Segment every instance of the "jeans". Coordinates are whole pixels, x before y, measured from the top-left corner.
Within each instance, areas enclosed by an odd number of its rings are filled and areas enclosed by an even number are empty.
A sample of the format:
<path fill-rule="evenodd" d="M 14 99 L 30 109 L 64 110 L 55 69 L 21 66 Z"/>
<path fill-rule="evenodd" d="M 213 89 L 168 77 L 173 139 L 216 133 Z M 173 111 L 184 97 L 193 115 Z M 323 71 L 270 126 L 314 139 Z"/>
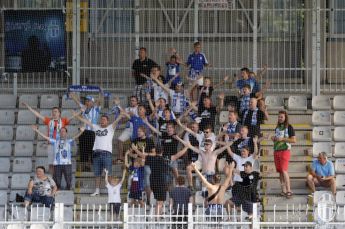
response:
<path fill-rule="evenodd" d="M 111 152 L 98 150 L 93 152 L 93 164 L 94 174 L 96 177 L 100 177 L 102 174 L 103 169 L 105 168 L 108 170 L 110 177 L 112 173 L 112 154 L 110 153 Z"/>
<path fill-rule="evenodd" d="M 38 192 L 37 191 L 33 191 L 32 194 L 28 194 L 26 191 L 24 199 L 32 203 L 40 203 L 45 205 L 45 207 L 52 207 L 52 206 L 54 203 L 54 197 L 52 196 L 40 196 Z"/>
<path fill-rule="evenodd" d="M 61 184 L 62 176 L 63 174 L 66 182 L 66 190 L 70 190 L 71 189 L 72 175 L 72 165 L 70 164 L 68 165 L 54 165 L 54 174 L 53 178 L 56 183 L 57 187 L 60 191 L 61 187 Z"/>

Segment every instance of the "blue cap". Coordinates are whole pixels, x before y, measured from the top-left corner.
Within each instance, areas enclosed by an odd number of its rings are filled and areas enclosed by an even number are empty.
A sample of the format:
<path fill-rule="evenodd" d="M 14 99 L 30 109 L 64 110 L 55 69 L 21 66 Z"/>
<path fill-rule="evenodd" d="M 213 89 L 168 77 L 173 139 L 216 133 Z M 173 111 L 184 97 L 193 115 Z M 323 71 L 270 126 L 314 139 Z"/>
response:
<path fill-rule="evenodd" d="M 85 97 L 85 99 L 90 101 L 94 102 L 94 98 L 91 96 L 89 95 Z"/>

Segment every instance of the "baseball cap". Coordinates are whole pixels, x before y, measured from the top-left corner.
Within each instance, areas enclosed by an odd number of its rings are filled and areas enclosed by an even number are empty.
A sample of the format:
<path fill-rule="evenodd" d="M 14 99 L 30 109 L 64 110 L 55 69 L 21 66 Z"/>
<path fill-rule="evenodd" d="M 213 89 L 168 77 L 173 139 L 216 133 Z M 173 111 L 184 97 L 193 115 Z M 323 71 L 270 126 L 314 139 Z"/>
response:
<path fill-rule="evenodd" d="M 89 95 L 85 97 L 85 99 L 90 101 L 94 102 L 94 98 L 91 96 Z"/>

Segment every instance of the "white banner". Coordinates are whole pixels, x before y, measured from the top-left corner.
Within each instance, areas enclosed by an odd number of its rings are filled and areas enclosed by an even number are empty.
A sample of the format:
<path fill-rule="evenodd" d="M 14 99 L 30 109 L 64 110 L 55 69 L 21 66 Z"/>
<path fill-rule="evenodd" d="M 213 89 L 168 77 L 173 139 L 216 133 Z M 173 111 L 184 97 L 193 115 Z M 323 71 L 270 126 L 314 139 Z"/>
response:
<path fill-rule="evenodd" d="M 199 8 L 202 9 L 228 9 L 231 4 L 232 6 L 232 3 L 229 3 L 229 0 L 199 0 Z M 230 2 L 232 2 L 231 0 Z"/>

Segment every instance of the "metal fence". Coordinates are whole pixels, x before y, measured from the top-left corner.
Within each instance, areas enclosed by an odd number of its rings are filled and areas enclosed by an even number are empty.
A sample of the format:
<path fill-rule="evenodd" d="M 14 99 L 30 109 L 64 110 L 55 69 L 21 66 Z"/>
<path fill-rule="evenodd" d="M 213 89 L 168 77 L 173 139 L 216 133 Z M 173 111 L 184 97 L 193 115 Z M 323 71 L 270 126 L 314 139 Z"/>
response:
<path fill-rule="evenodd" d="M 169 48 L 175 47 L 184 61 L 193 50 L 193 42 L 197 40 L 202 41 L 202 48 L 211 65 L 204 74 L 211 76 L 215 82 L 219 82 L 224 76 L 238 74 L 241 67 L 246 66 L 256 71 L 267 64 L 267 71 L 260 80 L 261 84 L 271 81 L 270 93 L 293 92 L 314 94 L 345 91 L 343 72 L 345 67 L 344 44 L 345 22 L 345 6 L 342 0 L 323 1 L 319 0 L 255 0 L 251 1 L 237 0 L 224 1 L 186 0 L 118 0 L 114 1 L 102 0 L 77 0 L 71 1 L 57 0 L 28 1 L 23 0 L 1 0 L 0 4 L 1 10 L 0 33 L 1 50 L 0 71 L 4 72 L 4 22 L 3 11 L 9 9 L 37 9 L 41 10 L 60 9 L 66 13 L 66 21 L 73 26 L 73 32 L 66 32 L 68 73 L 4 74 L 0 84 L 2 89 L 11 90 L 15 86 L 21 91 L 32 91 L 38 88 L 64 90 L 70 84 L 97 84 L 109 91 L 127 91 L 133 88 L 135 82 L 131 76 L 131 65 L 137 54 L 138 48 L 143 46 L 147 48 L 149 57 L 164 67 Z M 205 2 L 222 2 L 224 5 L 205 4 Z M 230 89 L 229 84 L 224 87 Z M 184 67 L 183 72 L 188 72 Z"/>
<path fill-rule="evenodd" d="M 5 219 L 0 220 L 0 228 L 6 228 L 10 229 L 13 225 L 20 226 L 15 228 L 23 228 L 31 226 L 32 229 L 37 228 L 45 228 L 53 226 L 54 229 L 71 228 L 91 228 L 95 229 L 112 228 L 148 229 L 183 228 L 189 229 L 198 228 L 210 228 L 214 229 L 223 228 L 251 228 L 255 229 L 260 228 L 313 228 L 322 226 L 325 228 L 341 228 L 344 226 L 345 212 L 343 206 L 338 206 L 332 214 L 333 220 L 324 222 L 319 220 L 317 207 L 313 207 L 297 205 L 292 205 L 286 206 L 286 210 L 277 211 L 274 205 L 274 210 L 270 212 L 270 216 L 266 216 L 260 215 L 260 206 L 254 203 L 253 210 L 253 218 L 248 220 L 247 215 L 242 209 L 237 210 L 233 209 L 228 213 L 224 210 L 219 215 L 205 215 L 205 207 L 189 205 L 184 214 L 175 214 L 172 208 L 168 206 L 163 207 L 163 213 L 156 216 L 154 207 L 146 206 L 142 208 L 138 207 L 129 207 L 126 202 L 121 210 L 119 218 L 115 218 L 114 213 L 107 204 L 94 204 L 67 206 L 63 204 L 56 204 L 54 209 L 45 208 L 36 206 L 29 209 L 17 206 L 12 206 L 5 209 Z M 41 225 L 33 228 L 32 225 Z"/>

